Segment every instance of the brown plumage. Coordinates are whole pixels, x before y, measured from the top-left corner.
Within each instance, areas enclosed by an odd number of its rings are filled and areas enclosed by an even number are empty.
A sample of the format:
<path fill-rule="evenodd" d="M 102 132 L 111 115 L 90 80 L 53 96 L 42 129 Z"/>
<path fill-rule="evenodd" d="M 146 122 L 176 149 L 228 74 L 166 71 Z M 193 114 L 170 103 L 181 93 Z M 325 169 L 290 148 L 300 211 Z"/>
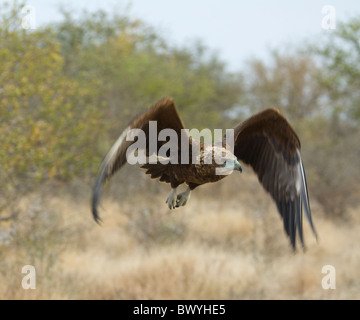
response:
<path fill-rule="evenodd" d="M 118 170 L 128 161 L 126 153 L 134 149 L 143 150 L 146 160 L 141 167 L 153 178 L 170 184 L 172 189 L 166 201 L 171 210 L 187 204 L 191 191 L 202 184 L 219 181 L 227 176 L 233 170 L 242 170 L 239 161 L 251 166 L 265 190 L 269 192 L 276 204 L 283 221 L 285 230 L 290 239 L 291 245 L 295 250 L 297 230 L 302 246 L 304 247 L 302 227 L 302 212 L 303 208 L 315 237 L 316 233 L 312 221 L 306 182 L 305 172 L 300 154 L 300 140 L 285 118 L 275 109 L 268 109 L 251 117 L 234 128 L 234 146 L 233 153 L 225 149 L 227 138 L 225 134 L 222 143 L 208 144 L 189 138 L 172 98 L 167 97 L 161 100 L 130 123 L 109 151 L 101 165 L 98 177 L 94 189 L 92 201 L 92 211 L 95 221 L 100 221 L 97 209 L 99 202 L 101 186 Z M 155 149 L 150 147 L 151 142 L 165 129 L 171 129 L 177 134 L 178 140 L 159 138 Z M 144 142 L 129 138 L 132 129 L 141 129 L 145 138 Z M 184 193 L 176 194 L 176 188 L 183 183 L 188 184 L 188 189 Z M 156 121 L 156 135 L 150 133 L 154 122 L 150 121 Z M 176 151 L 162 154 L 162 147 Z M 226 171 L 218 173 L 218 169 Z"/>

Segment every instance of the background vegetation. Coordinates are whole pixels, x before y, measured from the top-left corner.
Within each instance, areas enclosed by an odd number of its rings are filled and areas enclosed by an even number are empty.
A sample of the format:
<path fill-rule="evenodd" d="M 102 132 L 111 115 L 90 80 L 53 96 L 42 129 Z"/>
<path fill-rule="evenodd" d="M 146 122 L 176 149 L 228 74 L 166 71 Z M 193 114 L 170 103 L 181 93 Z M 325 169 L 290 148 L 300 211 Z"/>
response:
<path fill-rule="evenodd" d="M 64 10 L 62 22 L 45 28 L 25 31 L 21 26 L 21 6 L 15 2 L 0 5 L 0 299 L 26 298 L 94 299 L 103 298 L 151 299 L 164 298 L 180 299 L 297 298 L 360 298 L 358 232 L 360 201 L 360 89 L 360 16 L 337 25 L 337 29 L 316 43 L 310 39 L 306 45 L 280 48 L 271 52 L 269 63 L 251 58 L 243 70 L 229 72 L 223 62 L 200 41 L 185 47 L 172 46 L 150 26 L 127 15 L 85 12 L 76 18 Z M 205 186 L 194 195 L 187 207 L 170 216 L 163 202 L 168 191 L 166 186 L 152 182 L 139 170 L 127 167 L 106 188 L 104 203 L 105 224 L 101 229 L 91 221 L 89 206 L 91 190 L 99 163 L 124 126 L 137 114 L 165 95 L 173 95 L 187 128 L 229 128 L 253 113 L 268 107 L 277 107 L 288 117 L 301 138 L 314 218 L 320 237 L 320 244 L 313 243 L 308 229 L 308 253 L 292 255 L 273 204 L 249 169 L 240 178 L 234 176 L 216 186 Z M 332 263 L 339 269 L 339 289 L 329 293 L 321 288 L 321 266 Z M 38 273 L 37 290 L 31 292 L 21 289 L 21 266 L 33 263 Z"/>

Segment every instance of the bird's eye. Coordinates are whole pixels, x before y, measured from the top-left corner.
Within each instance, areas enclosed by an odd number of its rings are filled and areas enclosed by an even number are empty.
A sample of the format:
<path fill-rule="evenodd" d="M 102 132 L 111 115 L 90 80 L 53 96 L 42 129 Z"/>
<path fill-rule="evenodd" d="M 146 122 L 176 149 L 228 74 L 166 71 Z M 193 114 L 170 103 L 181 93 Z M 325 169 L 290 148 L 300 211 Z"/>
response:
<path fill-rule="evenodd" d="M 227 163 L 225 160 L 222 165 L 223 168 L 225 168 Z"/>

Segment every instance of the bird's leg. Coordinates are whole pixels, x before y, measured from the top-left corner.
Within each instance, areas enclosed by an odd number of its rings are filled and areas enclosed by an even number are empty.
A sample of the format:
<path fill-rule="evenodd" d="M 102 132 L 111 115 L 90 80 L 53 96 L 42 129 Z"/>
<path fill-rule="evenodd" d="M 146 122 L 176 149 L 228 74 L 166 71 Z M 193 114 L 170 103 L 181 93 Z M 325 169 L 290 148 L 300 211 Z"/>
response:
<path fill-rule="evenodd" d="M 177 196 L 177 200 L 176 207 L 185 206 L 187 202 L 190 198 L 191 190 L 189 186 L 186 191 L 178 195 Z"/>
<path fill-rule="evenodd" d="M 169 209 L 175 209 L 177 204 L 177 199 L 176 188 L 172 188 L 171 191 L 168 196 L 166 202 L 168 205 Z"/>

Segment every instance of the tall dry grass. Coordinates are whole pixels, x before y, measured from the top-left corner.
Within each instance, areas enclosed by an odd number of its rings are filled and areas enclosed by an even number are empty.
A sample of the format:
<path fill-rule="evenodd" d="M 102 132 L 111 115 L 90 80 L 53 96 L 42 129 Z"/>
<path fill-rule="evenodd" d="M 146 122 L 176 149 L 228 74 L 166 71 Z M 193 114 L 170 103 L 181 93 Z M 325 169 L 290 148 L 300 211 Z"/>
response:
<path fill-rule="evenodd" d="M 8 231 L 8 241 L 2 241 L 0 255 L 0 299 L 360 299 L 359 209 L 350 211 L 348 221 L 333 221 L 327 218 L 315 201 L 311 201 L 314 219 L 319 236 L 319 243 L 315 241 L 308 226 L 304 222 L 307 251 L 293 253 L 285 236 L 280 218 L 269 196 L 263 192 L 255 177 L 245 173 L 241 177 L 234 175 L 215 185 L 204 186 L 194 191 L 186 207 L 170 212 L 164 203 L 168 190 L 168 186 L 146 182 L 135 191 L 136 187 L 124 191 L 124 185 L 112 185 L 105 188 L 101 213 L 104 221 L 101 227 L 92 222 L 89 206 L 90 189 L 81 183 L 70 188 L 57 186 L 47 187 L 21 200 L 22 214 L 16 223 L 1 226 L 3 232 Z M 34 265 L 36 269 L 36 290 L 24 290 L 21 285 L 22 276 L 21 267 L 28 264 Z M 321 272 L 324 265 L 333 265 L 336 269 L 336 290 L 323 290 L 321 283 L 324 276 Z"/>

